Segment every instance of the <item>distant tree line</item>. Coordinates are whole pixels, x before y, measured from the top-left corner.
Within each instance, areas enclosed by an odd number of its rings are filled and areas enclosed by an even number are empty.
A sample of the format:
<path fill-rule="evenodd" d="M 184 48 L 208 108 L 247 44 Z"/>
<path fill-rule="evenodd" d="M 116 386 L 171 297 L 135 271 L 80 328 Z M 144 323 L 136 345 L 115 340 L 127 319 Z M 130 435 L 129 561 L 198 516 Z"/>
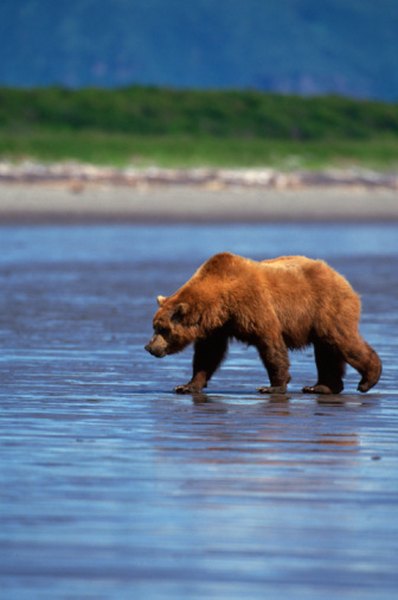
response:
<path fill-rule="evenodd" d="M 116 90 L 88 88 L 77 90 L 72 90 L 60 87 L 25 89 L 0 88 L 0 129 L 18 132 L 40 128 L 55 130 L 86 130 L 127 133 L 135 135 L 194 136 L 210 136 L 224 138 L 296 140 L 365 139 L 382 136 L 398 137 L 398 104 L 355 100 L 337 96 L 329 96 L 306 98 L 289 95 L 268 94 L 252 91 L 189 91 L 161 88 L 135 86 Z"/>

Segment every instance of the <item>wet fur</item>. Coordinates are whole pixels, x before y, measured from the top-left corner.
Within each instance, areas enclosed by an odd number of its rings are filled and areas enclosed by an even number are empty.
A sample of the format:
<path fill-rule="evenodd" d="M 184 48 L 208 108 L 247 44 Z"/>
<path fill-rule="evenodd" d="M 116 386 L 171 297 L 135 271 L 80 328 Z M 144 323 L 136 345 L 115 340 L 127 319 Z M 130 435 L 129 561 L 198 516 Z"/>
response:
<path fill-rule="evenodd" d="M 221 253 L 212 257 L 201 266 L 189 281 L 170 297 L 157 297 L 160 307 L 154 318 L 154 335 L 146 349 L 158 357 L 181 351 L 191 343 L 195 344 L 192 379 L 186 384 L 175 388 L 179 393 L 199 391 L 204 388 L 221 363 L 226 353 L 229 339 L 233 338 L 255 346 L 268 373 L 270 384 L 258 390 L 264 393 L 284 393 L 290 379 L 288 351 L 302 348 L 310 344 L 314 345 L 318 379 L 316 383 L 303 389 L 307 393 L 338 393 L 342 391 L 345 363 L 349 364 L 361 374 L 358 389 L 364 393 L 376 384 L 381 374 L 381 363 L 377 354 L 361 337 L 358 330 L 361 306 L 359 298 L 345 278 L 322 261 L 299 256 L 289 256 L 258 262 L 228 253 Z"/>

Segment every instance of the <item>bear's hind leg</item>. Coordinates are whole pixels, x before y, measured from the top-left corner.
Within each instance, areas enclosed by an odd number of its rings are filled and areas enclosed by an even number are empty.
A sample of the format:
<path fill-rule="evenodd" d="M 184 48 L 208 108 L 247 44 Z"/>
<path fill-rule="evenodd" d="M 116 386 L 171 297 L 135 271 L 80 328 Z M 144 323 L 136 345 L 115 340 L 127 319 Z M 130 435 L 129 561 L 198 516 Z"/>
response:
<path fill-rule="evenodd" d="M 305 393 L 326 394 L 339 394 L 343 389 L 343 378 L 345 370 L 345 362 L 339 350 L 321 341 L 314 341 L 315 358 L 318 374 L 318 382 L 313 386 L 305 386 L 302 391 Z"/>
<path fill-rule="evenodd" d="M 228 338 L 225 334 L 221 333 L 215 333 L 211 336 L 203 340 L 198 340 L 195 345 L 193 364 L 193 375 L 191 380 L 187 384 L 176 386 L 175 392 L 181 394 L 198 393 L 205 387 L 210 379 L 221 363 L 226 353 L 228 344 Z"/>
<path fill-rule="evenodd" d="M 341 345 L 341 351 L 346 361 L 362 375 L 361 379 L 358 385 L 358 390 L 362 392 L 366 392 L 374 386 L 378 381 L 381 375 L 382 369 L 382 364 L 379 357 L 372 347 L 358 335 L 354 338 L 346 341 L 346 343 Z"/>

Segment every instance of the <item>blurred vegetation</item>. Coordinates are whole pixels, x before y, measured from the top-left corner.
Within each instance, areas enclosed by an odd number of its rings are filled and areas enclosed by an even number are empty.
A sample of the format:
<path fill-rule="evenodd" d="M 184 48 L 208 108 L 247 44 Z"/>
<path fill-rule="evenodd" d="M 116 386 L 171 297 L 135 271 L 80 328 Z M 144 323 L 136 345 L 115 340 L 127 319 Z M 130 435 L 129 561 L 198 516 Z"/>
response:
<path fill-rule="evenodd" d="M 356 100 L 335 96 L 307 98 L 246 91 L 185 91 L 147 87 L 132 87 L 114 90 L 88 88 L 77 90 L 53 87 L 29 90 L 0 88 L 0 156 L 15 159 L 28 156 L 44 160 L 74 159 L 100 163 L 123 164 L 134 162 L 142 165 L 150 163 L 175 165 L 210 164 L 250 165 L 271 164 L 289 167 L 317 167 L 329 162 L 356 162 L 383 167 L 398 164 L 398 104 Z"/>

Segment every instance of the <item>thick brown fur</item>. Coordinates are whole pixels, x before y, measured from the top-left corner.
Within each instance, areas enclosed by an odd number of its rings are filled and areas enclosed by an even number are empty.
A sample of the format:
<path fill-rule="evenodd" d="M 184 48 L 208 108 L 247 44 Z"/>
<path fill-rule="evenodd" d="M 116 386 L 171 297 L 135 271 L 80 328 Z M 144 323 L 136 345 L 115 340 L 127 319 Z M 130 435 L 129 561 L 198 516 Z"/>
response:
<path fill-rule="evenodd" d="M 155 356 L 160 357 L 181 351 L 191 343 L 195 344 L 192 380 L 176 388 L 179 393 L 199 392 L 205 387 L 225 356 L 230 338 L 235 338 L 256 347 L 269 376 L 270 385 L 259 389 L 263 393 L 284 393 L 290 379 L 288 349 L 299 349 L 313 343 L 318 374 L 318 380 L 315 385 L 303 387 L 303 391 L 309 393 L 338 393 L 342 391 L 345 363 L 349 364 L 361 374 L 358 390 L 365 393 L 378 382 L 381 372 L 381 362 L 377 354 L 361 337 L 358 330 L 361 306 L 359 298 L 345 278 L 322 261 L 299 256 L 287 256 L 259 262 L 228 253 L 222 253 L 214 256 L 204 263 L 186 284 L 168 298 L 158 296 L 159 308 L 154 317 L 154 336 L 145 348 Z"/>

